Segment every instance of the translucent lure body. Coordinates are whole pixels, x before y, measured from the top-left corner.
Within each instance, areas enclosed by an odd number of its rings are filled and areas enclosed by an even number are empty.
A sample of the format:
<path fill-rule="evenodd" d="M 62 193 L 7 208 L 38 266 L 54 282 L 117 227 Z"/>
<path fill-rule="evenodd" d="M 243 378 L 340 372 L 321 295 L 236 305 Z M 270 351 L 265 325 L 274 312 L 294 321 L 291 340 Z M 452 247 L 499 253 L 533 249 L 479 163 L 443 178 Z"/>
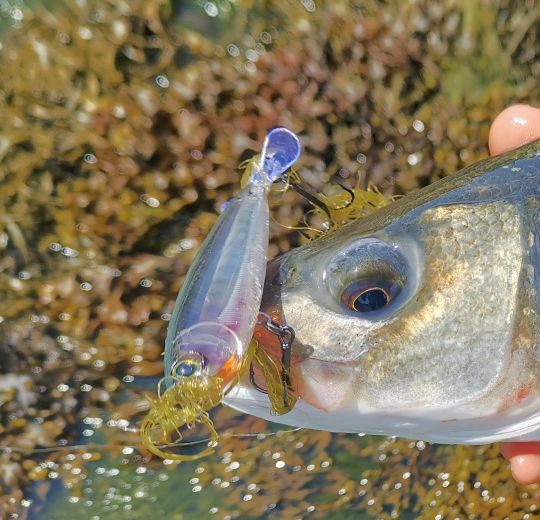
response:
<path fill-rule="evenodd" d="M 151 408 L 141 426 L 143 444 L 156 455 L 180 460 L 189 460 L 203 456 L 212 451 L 211 447 L 194 455 L 178 455 L 163 451 L 159 445 L 169 443 L 174 435 L 179 441 L 182 437 L 179 428 L 200 423 L 209 427 L 211 439 L 215 441 L 217 436 L 207 411 L 221 402 L 224 393 L 235 381 L 244 362 L 259 312 L 266 269 L 266 257 L 269 229 L 269 212 L 266 194 L 272 182 L 280 178 L 299 157 L 301 144 L 293 133 L 283 128 L 277 128 L 268 133 L 260 158 L 249 164 L 250 174 L 247 184 L 237 196 L 227 203 L 221 215 L 202 245 L 190 269 L 177 299 L 168 329 L 165 347 L 164 382 L 167 390 L 155 400 L 151 399 Z"/>
<path fill-rule="evenodd" d="M 265 275 L 269 227 L 269 213 L 266 193 L 271 183 L 278 179 L 299 158 L 300 146 L 295 135 L 283 128 L 277 128 L 268 134 L 259 163 L 255 165 L 247 186 L 233 199 L 228 203 L 201 248 L 188 274 L 175 306 L 168 330 L 165 349 L 165 376 L 184 376 L 197 371 L 219 376 L 226 385 L 237 374 L 253 332 L 259 311 Z"/>

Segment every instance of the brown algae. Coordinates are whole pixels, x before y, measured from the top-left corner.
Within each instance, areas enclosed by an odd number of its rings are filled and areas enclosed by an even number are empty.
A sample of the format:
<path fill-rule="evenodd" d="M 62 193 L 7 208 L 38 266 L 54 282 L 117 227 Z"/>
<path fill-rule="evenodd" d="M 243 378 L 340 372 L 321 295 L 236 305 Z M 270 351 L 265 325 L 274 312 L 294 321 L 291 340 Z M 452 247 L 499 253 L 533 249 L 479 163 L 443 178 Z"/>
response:
<path fill-rule="evenodd" d="M 285 403 L 283 384 L 281 378 L 281 370 L 277 363 L 260 347 L 257 341 L 251 340 L 246 356 L 235 380 L 224 389 L 223 381 L 218 377 L 199 376 L 194 378 L 162 378 L 158 385 L 158 394 L 156 398 L 148 396 L 149 410 L 140 425 L 141 438 L 144 447 L 159 457 L 180 462 L 196 460 L 212 454 L 219 441 L 219 435 L 209 414 L 210 411 L 221 403 L 225 396 L 246 373 L 253 362 L 263 374 L 266 389 L 273 414 L 280 415 L 291 410 L 297 400 L 291 394 Z M 208 438 L 204 441 L 184 442 L 183 428 L 192 429 L 198 425 L 205 427 L 203 432 Z M 171 449 L 204 445 L 205 443 L 207 447 L 194 453 L 176 453 Z M 171 379 L 170 386 L 161 394 L 161 389 L 167 379 Z"/>
<path fill-rule="evenodd" d="M 208 411 L 220 404 L 223 398 L 223 386 L 221 378 L 200 376 L 196 378 L 186 379 L 174 378 L 171 385 L 162 395 L 159 391 L 157 398 L 148 397 L 150 409 L 140 425 L 142 445 L 154 454 L 163 458 L 179 461 L 195 460 L 211 454 L 219 439 L 218 434 L 209 416 Z M 193 428 L 196 424 L 205 425 L 209 438 L 208 447 L 194 454 L 180 454 L 165 450 L 159 446 L 164 444 L 170 449 L 181 443 L 183 436 L 180 429 L 184 427 Z M 173 443 L 171 439 L 173 435 L 177 436 Z M 157 386 L 161 387 L 162 382 Z"/>
<path fill-rule="evenodd" d="M 22 21 L 3 14 L 13 27 L 3 33 L 1 53 L 0 120 L 0 352 L 1 444 L 28 450 L 1 452 L 1 515 L 28 515 L 28 484 L 40 480 L 45 498 L 50 484 L 61 477 L 74 499 L 84 496 L 84 482 L 98 470 L 87 463 L 106 456 L 91 447 L 31 456 L 32 448 L 72 445 L 81 423 L 88 440 L 101 432 L 127 466 L 143 465 L 140 454 L 123 455 L 122 446 L 139 446 L 139 434 L 123 427 L 136 424 L 148 408 L 143 390 L 129 383 L 138 375 L 159 376 L 167 312 L 198 247 L 215 220 L 216 208 L 231 196 L 238 183 L 237 165 L 252 154 L 269 127 L 286 124 L 306 139 L 300 176 L 319 193 L 333 177 L 352 190 L 358 178 L 378 185 L 385 196 L 407 192 L 484 157 L 490 121 L 509 102 L 538 103 L 538 30 L 536 6 L 502 0 L 485 6 L 463 1 L 402 3 L 352 2 L 300 3 L 267 2 L 263 17 L 260 7 L 240 0 L 213 20 L 227 20 L 222 42 L 205 36 L 210 18 L 200 9 L 198 31 L 191 22 L 175 26 L 173 4 L 156 0 L 121 2 L 94 0 L 84 3 L 66 2 L 53 11 L 24 10 Z M 222 434 L 216 457 L 200 463 L 192 472 L 203 492 L 215 491 L 215 503 L 189 501 L 203 517 L 215 506 L 224 515 L 288 517 L 368 514 L 376 518 L 535 518 L 539 486 L 518 487 L 495 447 L 453 447 L 421 445 L 404 440 L 344 436 L 308 431 L 257 438 L 228 437 L 227 431 L 264 433 L 269 426 L 262 421 L 237 417 L 229 410 L 219 408 L 213 422 Z M 291 189 L 274 199 L 273 218 L 287 227 L 295 228 L 309 205 Z M 271 242 L 272 255 L 299 243 L 298 232 L 275 226 Z M 174 491 L 179 486 L 173 464 L 163 467 Z M 67 503 L 68 519 L 81 514 L 82 502 Z M 154 512 L 164 505 L 165 496 L 148 503 Z M 325 215 L 308 220 L 319 230 Z M 98 510 L 102 519 L 118 513 Z M 162 466 L 155 460 L 147 472 Z"/>

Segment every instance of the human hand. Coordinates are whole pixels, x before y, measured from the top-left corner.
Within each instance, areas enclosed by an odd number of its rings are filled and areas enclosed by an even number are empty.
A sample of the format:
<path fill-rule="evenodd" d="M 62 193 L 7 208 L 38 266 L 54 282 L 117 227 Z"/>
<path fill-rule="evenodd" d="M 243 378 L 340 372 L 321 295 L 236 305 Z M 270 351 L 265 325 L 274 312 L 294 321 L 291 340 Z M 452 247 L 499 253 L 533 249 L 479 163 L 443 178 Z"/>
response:
<path fill-rule="evenodd" d="M 489 137 L 489 150 L 492 155 L 496 155 L 512 149 L 534 140 L 540 138 L 540 110 L 526 105 L 514 105 L 501 112 L 494 121 L 491 127 Z M 501 452 L 510 462 L 512 474 L 517 482 L 523 485 L 540 482 L 540 441 L 538 442 L 507 442 L 501 443 Z"/>

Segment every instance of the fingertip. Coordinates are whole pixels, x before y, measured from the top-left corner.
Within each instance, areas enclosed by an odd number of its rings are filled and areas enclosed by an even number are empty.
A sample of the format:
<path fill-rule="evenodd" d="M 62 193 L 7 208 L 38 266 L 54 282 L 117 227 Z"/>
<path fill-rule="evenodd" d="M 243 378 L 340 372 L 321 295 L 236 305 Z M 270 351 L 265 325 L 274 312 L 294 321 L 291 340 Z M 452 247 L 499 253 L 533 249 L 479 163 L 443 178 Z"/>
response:
<path fill-rule="evenodd" d="M 525 455 L 518 455 L 510 459 L 511 472 L 514 478 L 519 484 L 526 485 L 536 483 L 540 481 L 540 455 L 535 455 L 527 454 Z"/>
<path fill-rule="evenodd" d="M 540 482 L 540 443 L 536 442 L 516 443 L 502 443 L 501 450 L 503 454 L 510 462 L 510 466 L 513 477 L 519 484 L 524 485 Z"/>
<path fill-rule="evenodd" d="M 492 155 L 497 155 L 520 146 L 540 137 L 540 109 L 524 104 L 517 104 L 509 107 L 502 111 L 495 119 L 490 129 L 489 140 L 489 150 Z"/>

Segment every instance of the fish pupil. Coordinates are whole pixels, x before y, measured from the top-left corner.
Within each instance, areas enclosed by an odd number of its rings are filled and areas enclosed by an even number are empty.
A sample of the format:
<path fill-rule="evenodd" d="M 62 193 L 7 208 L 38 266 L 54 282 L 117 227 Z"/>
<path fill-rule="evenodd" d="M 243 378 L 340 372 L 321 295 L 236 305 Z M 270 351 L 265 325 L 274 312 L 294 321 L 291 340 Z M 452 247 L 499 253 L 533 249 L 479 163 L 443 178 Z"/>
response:
<path fill-rule="evenodd" d="M 368 289 L 361 293 L 352 303 L 352 308 L 359 312 L 368 312 L 377 310 L 386 306 L 390 302 L 390 297 L 384 289 L 376 287 L 374 288 Z"/>

